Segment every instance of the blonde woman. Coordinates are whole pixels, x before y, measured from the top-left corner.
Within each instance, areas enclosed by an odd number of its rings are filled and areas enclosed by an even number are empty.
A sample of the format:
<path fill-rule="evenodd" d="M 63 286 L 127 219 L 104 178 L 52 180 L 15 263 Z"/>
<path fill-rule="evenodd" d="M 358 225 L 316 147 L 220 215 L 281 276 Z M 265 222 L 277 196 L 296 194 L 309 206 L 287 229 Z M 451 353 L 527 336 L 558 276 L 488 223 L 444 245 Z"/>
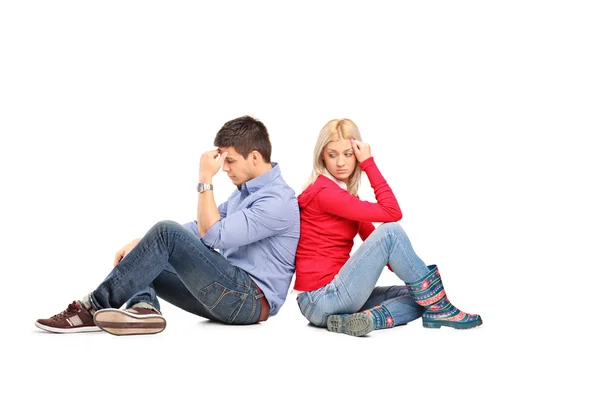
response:
<path fill-rule="evenodd" d="M 370 146 L 362 141 L 358 127 L 350 119 L 336 119 L 328 122 L 321 131 L 315 147 L 312 177 L 298 198 L 300 209 L 301 231 L 296 257 L 296 274 L 295 289 L 302 292 L 296 297 L 302 314 L 313 324 L 330 330 L 355 336 L 363 336 L 375 329 L 391 328 L 422 317 L 424 326 L 431 329 L 446 326 L 461 329 L 471 328 L 482 324 L 481 316 L 460 311 L 449 302 L 436 265 L 428 266 L 416 255 L 406 234 L 397 222 L 403 217 L 397 201 L 371 155 Z M 366 173 L 376 196 L 376 203 L 358 200 L 357 194 L 362 172 Z M 376 287 L 376 283 L 386 264 L 407 286 Z M 364 242 L 350 258 L 354 238 L 358 233 Z M 384 222 L 376 230 L 372 222 Z"/>

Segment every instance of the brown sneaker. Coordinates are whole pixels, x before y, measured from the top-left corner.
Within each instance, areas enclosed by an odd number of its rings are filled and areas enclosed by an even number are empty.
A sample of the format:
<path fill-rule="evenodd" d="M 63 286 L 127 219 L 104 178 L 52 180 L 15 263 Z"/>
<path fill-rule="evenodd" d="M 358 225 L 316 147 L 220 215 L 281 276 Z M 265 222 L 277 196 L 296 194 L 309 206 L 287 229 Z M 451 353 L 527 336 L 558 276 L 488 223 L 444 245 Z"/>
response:
<path fill-rule="evenodd" d="M 75 301 L 69 305 L 66 310 L 47 319 L 39 319 L 34 323 L 40 329 L 56 333 L 71 333 L 90 332 L 101 331 L 94 323 L 92 314 L 82 306 L 80 302 Z"/>
<path fill-rule="evenodd" d="M 94 315 L 94 323 L 103 330 L 114 335 L 126 335 L 155 334 L 161 332 L 166 328 L 166 320 L 160 313 L 154 310 L 140 307 L 134 307 L 123 310 L 117 309 L 106 309 L 98 310 Z"/>

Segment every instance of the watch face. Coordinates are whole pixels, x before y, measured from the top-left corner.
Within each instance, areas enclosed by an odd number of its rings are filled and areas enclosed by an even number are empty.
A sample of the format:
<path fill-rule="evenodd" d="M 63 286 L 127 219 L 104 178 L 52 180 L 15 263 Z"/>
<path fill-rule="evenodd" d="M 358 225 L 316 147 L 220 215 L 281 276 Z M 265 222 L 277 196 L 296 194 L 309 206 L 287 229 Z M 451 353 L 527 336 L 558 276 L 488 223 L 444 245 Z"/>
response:
<path fill-rule="evenodd" d="M 200 183 L 198 185 L 198 192 L 202 193 L 203 192 L 208 190 L 212 190 L 212 185 L 208 184 Z"/>

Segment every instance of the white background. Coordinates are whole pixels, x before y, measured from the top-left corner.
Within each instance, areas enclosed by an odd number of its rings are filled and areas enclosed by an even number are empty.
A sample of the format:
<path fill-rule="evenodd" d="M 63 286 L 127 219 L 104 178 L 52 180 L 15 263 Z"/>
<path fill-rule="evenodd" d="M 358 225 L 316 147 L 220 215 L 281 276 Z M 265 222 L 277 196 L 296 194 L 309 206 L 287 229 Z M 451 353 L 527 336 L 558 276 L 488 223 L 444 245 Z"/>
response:
<path fill-rule="evenodd" d="M 600 98 L 599 7 L 595 2 L 549 1 L 306 2 L 294 4 L 279 2 L 158 2 L 154 1 L 54 2 L 7 1 L 0 4 L 1 264 L 2 398 L 323 398 L 327 397 L 444 398 L 556 397 L 597 398 L 598 316 L 598 146 Z M 291 295 L 277 316 L 257 326 L 227 327 L 206 321 L 163 303 L 168 326 L 161 335 L 123 338 L 106 334 L 52 335 L 36 330 L 34 320 L 61 312 L 69 302 L 94 289 L 111 268 L 115 251 L 162 219 L 186 222 L 195 218 L 198 161 L 223 123 L 246 113 L 263 120 L 272 136 L 273 160 L 280 163 L 285 180 L 299 193 L 310 173 L 313 146 L 320 129 L 330 118 L 353 118 L 399 200 L 404 216 L 402 223 L 423 261 L 439 265 L 449 297 L 461 309 L 482 314 L 484 326 L 467 331 L 423 329 L 420 321 L 357 339 L 308 326 Z M 234 188 L 223 173 L 216 181 L 216 199 L 223 202 Z M 386 285 L 400 282 L 387 270 L 379 282 Z M 370 196 L 366 180 L 360 195 Z"/>

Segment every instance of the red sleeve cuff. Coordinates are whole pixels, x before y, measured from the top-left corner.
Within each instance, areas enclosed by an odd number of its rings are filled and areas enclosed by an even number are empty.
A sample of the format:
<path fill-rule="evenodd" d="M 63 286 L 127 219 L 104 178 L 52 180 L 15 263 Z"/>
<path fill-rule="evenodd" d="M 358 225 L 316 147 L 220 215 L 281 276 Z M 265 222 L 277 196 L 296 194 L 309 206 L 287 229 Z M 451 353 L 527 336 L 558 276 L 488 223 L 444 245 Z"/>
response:
<path fill-rule="evenodd" d="M 363 170 L 368 167 L 375 164 L 374 161 L 373 156 L 370 157 L 359 164 L 359 165 Z"/>

